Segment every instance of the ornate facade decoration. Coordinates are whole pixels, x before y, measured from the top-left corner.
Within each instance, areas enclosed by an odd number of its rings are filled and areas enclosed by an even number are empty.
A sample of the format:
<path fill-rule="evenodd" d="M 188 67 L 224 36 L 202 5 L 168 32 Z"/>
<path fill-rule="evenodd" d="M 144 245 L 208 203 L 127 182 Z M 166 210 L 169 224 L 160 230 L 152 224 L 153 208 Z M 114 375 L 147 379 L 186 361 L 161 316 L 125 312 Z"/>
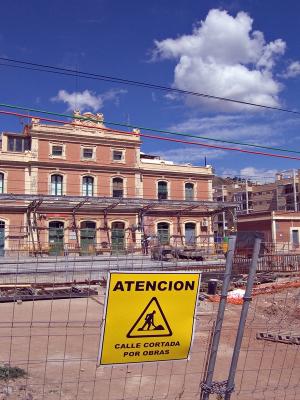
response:
<path fill-rule="evenodd" d="M 102 113 L 98 113 L 94 114 L 90 112 L 86 112 L 81 114 L 80 110 L 76 110 L 72 113 L 74 117 L 72 123 L 78 125 L 98 126 L 103 126 L 104 119 L 104 115 Z"/>

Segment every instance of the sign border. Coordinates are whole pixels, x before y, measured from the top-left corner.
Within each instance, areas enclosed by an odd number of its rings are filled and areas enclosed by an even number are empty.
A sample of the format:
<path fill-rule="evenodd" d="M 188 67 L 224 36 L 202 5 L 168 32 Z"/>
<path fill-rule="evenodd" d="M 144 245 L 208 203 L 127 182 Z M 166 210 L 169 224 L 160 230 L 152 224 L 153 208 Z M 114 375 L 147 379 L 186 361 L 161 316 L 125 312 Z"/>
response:
<path fill-rule="evenodd" d="M 108 275 L 106 289 L 105 299 L 101 324 L 100 326 L 101 330 L 100 342 L 99 342 L 97 362 L 97 368 L 101 367 L 122 366 L 130 364 L 141 364 L 145 363 L 166 362 L 170 361 L 174 362 L 184 360 L 189 360 L 191 352 L 192 345 L 194 341 L 195 328 L 197 307 L 198 307 L 198 301 L 202 276 L 202 271 L 187 271 L 183 270 L 169 271 L 145 271 L 141 270 L 137 271 L 129 270 L 124 271 L 116 270 L 108 271 Z M 198 274 L 198 286 L 194 308 L 193 318 L 192 331 L 188 353 L 186 357 L 178 359 L 144 361 L 137 361 L 129 363 L 118 363 L 102 364 L 100 363 L 103 349 L 103 341 L 105 333 L 106 323 L 107 309 L 109 297 L 110 282 L 111 274 L 121 274 L 161 274 Z"/>

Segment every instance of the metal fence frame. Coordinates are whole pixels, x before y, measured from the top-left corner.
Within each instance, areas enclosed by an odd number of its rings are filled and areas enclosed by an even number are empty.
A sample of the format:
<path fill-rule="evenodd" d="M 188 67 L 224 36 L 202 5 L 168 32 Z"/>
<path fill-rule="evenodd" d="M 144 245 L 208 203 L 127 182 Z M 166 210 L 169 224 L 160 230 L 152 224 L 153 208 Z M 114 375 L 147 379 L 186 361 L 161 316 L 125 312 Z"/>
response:
<path fill-rule="evenodd" d="M 208 356 L 213 332 L 218 332 L 217 319 L 218 302 L 200 301 L 196 319 L 196 333 L 190 361 L 156 363 L 118 367 L 96 367 L 105 288 L 105 276 L 109 269 L 138 269 L 153 270 L 184 269 L 205 271 L 206 280 L 224 272 L 224 266 L 195 263 L 189 260 L 171 262 L 150 260 L 150 256 L 138 256 L 132 253 L 113 256 L 94 257 L 66 256 L 51 259 L 34 259 L 25 261 L 21 253 L 14 260 L 0 259 L 0 275 L 1 285 L 9 284 L 15 292 L 13 302 L 1 304 L 0 339 L 0 361 L 1 365 L 23 368 L 29 375 L 15 380 L 0 380 L 0 392 L 13 400 L 17 398 L 50 400 L 69 399 L 123 399 L 134 400 L 191 399 L 200 398 L 201 382 L 205 381 Z M 249 399 L 297 399 L 300 388 L 300 346 L 295 343 L 289 344 L 255 338 L 261 332 L 293 333 L 299 329 L 299 319 L 292 314 L 300 298 L 299 287 L 268 294 L 263 299 L 256 295 L 249 306 L 248 318 L 245 323 L 245 332 L 238 353 L 240 357 L 236 370 L 235 389 L 230 398 Z M 214 378 L 219 383 L 227 380 L 241 306 L 227 303 L 220 335 L 220 344 L 216 358 Z M 83 287 L 98 290 L 100 294 L 82 298 L 71 295 Z M 70 288 L 64 299 L 57 300 L 54 294 L 56 288 Z M 44 285 L 49 300 L 37 300 L 36 294 Z M 33 290 L 26 301 L 21 299 L 21 294 L 27 285 Z M 287 270 L 291 282 L 297 279 Z M 226 383 L 220 386 L 222 395 L 226 389 Z M 232 256 L 228 252 L 227 266 Z"/>

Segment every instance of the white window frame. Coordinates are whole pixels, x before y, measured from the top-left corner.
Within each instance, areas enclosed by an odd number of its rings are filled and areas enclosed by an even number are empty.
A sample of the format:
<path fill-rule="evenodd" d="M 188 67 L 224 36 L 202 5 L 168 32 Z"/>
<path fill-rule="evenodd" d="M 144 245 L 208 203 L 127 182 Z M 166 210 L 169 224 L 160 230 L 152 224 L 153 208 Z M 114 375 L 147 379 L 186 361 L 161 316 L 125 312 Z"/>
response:
<path fill-rule="evenodd" d="M 293 231 L 298 231 L 299 244 L 300 246 L 300 227 L 290 227 L 290 243 L 293 244 Z"/>
<path fill-rule="evenodd" d="M 126 155 L 126 150 L 123 148 L 111 148 L 111 161 L 114 163 L 125 163 Z M 117 151 L 122 153 L 122 157 L 121 160 L 115 160 L 114 157 L 114 152 L 116 152 Z"/>
<path fill-rule="evenodd" d="M 171 198 L 171 187 L 170 183 L 167 179 L 163 178 L 156 180 L 156 199 L 158 199 L 158 186 L 159 182 L 166 182 L 167 184 L 167 199 L 165 200 L 170 200 Z"/>
<path fill-rule="evenodd" d="M 192 184 L 193 186 L 193 199 L 191 200 L 187 200 L 188 201 L 195 201 L 196 197 L 196 183 L 192 181 L 184 181 L 183 187 L 184 193 L 184 200 L 186 200 L 186 189 L 186 184 Z"/>
<path fill-rule="evenodd" d="M 127 178 L 123 177 L 125 176 L 117 175 L 115 175 L 110 178 L 110 193 L 112 198 L 113 196 L 113 181 L 115 178 L 119 178 L 123 180 L 123 198 L 126 198 L 127 196 Z"/>
<path fill-rule="evenodd" d="M 81 145 L 80 153 L 80 157 L 81 161 L 88 161 L 95 162 L 96 160 L 96 146 L 90 145 Z M 86 149 L 91 149 L 93 152 L 93 154 L 91 158 L 88 158 L 84 157 L 84 150 Z"/>
<path fill-rule="evenodd" d="M 88 196 L 92 197 L 96 195 L 97 192 L 96 191 L 97 187 L 96 182 L 96 177 L 94 175 L 90 174 L 86 174 L 81 176 L 81 195 L 84 196 Z M 84 194 L 83 182 L 85 178 L 93 178 L 93 194 L 91 195 L 87 195 L 85 192 Z"/>
<path fill-rule="evenodd" d="M 49 191 L 50 195 L 57 196 L 62 196 L 66 194 L 66 181 L 65 183 L 66 178 L 64 174 L 59 171 L 55 171 L 49 175 Z M 61 186 L 62 192 L 61 194 L 52 194 L 52 176 L 56 176 L 54 175 L 58 175 L 62 177 L 62 182 Z"/>
<path fill-rule="evenodd" d="M 50 147 L 50 150 L 49 157 L 53 159 L 66 159 L 66 147 L 64 143 L 58 142 L 51 142 L 49 143 Z M 54 146 L 58 146 L 62 147 L 62 155 L 53 155 L 53 148 Z"/>
<path fill-rule="evenodd" d="M 4 175 L 3 176 L 3 182 L 2 180 L 3 189 L 1 193 L 0 191 L 0 193 L 5 194 L 3 193 L 7 193 L 7 172 L 6 172 L 2 170 L 0 170 L 0 174 Z"/>
<path fill-rule="evenodd" d="M 8 250 L 10 247 L 10 241 L 9 237 L 10 227 L 10 220 L 2 216 L 0 216 L 0 221 L 4 222 L 5 226 L 4 231 L 5 235 L 4 244 L 4 250 Z"/>

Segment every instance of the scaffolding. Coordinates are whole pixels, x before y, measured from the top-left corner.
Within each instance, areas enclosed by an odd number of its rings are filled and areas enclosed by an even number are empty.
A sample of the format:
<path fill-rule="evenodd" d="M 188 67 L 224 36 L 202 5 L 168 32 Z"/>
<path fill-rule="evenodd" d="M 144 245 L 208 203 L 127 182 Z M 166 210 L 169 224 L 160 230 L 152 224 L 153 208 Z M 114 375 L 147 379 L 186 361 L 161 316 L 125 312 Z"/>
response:
<path fill-rule="evenodd" d="M 233 213 L 237 205 L 236 203 L 220 203 L 215 201 L 203 200 L 194 201 L 182 200 L 165 200 L 137 198 L 127 198 L 71 196 L 35 195 L 33 194 L 0 194 L 0 212 L 11 213 L 12 211 L 26 214 L 26 227 L 29 240 L 34 254 L 42 254 L 42 246 L 40 232 L 44 228 L 38 225 L 39 217 L 48 213 L 62 213 L 67 215 L 72 218 L 71 226 L 75 233 L 76 246 L 80 249 L 79 230 L 77 222 L 77 217 L 78 213 L 88 216 L 94 215 L 103 216 L 103 227 L 99 229 L 106 231 L 107 237 L 108 248 L 111 243 L 108 220 L 108 215 L 121 215 L 126 216 L 133 215 L 137 216 L 138 223 L 135 228 L 145 237 L 145 217 L 172 217 L 176 218 L 177 234 L 183 245 L 183 235 L 181 229 L 181 217 L 203 218 L 204 217 L 208 218 L 220 213 L 227 212 Z"/>

